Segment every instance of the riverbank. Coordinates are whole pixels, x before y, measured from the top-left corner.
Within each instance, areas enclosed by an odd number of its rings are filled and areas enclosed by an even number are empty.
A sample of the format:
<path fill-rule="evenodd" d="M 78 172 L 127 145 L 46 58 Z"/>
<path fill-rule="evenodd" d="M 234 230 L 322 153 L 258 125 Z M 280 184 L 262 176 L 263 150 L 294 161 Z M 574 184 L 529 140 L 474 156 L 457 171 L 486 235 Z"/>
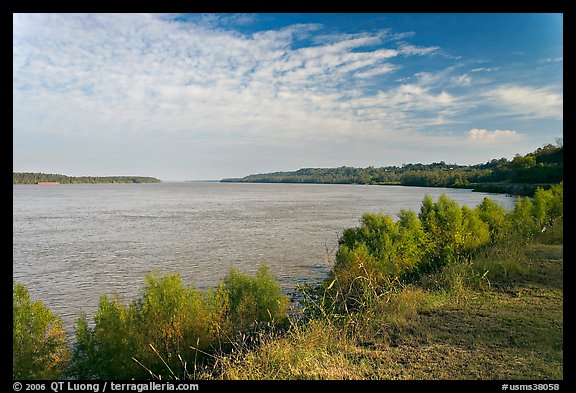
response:
<path fill-rule="evenodd" d="M 408 286 L 384 299 L 360 316 L 343 325 L 330 320 L 317 320 L 305 327 L 292 329 L 289 333 L 266 337 L 255 349 L 240 349 L 235 355 L 218 357 L 219 367 L 203 374 L 203 378 L 218 379 L 448 379 L 558 380 L 563 378 L 563 232 L 561 224 L 552 231 L 539 235 L 525 248 L 501 248 L 475 258 L 471 265 L 478 271 L 486 271 L 484 280 L 473 279 L 472 270 L 458 269 L 429 276 L 418 286 Z"/>
<path fill-rule="evenodd" d="M 553 186 L 553 183 L 521 183 L 499 182 L 492 183 L 471 183 L 466 185 L 456 186 L 428 186 L 434 188 L 439 188 L 471 189 L 474 192 L 480 192 L 496 194 L 503 194 L 511 196 L 524 196 L 533 197 L 537 189 L 540 188 L 546 190 Z M 401 184 L 377 184 L 380 185 L 398 185 L 410 187 L 413 185 Z"/>
<path fill-rule="evenodd" d="M 465 188 L 470 188 L 474 191 L 477 192 L 498 193 L 510 195 L 525 196 L 533 196 L 538 188 L 548 189 L 554 184 L 550 183 L 539 183 L 535 184 L 531 183 L 511 183 L 502 182 L 498 183 L 475 183 Z"/>
<path fill-rule="evenodd" d="M 504 182 L 482 183 L 471 183 L 464 185 L 440 185 L 436 186 L 430 185 L 421 185 L 403 184 L 400 182 L 382 182 L 360 183 L 338 182 L 327 182 L 305 181 L 298 182 L 290 181 L 267 181 L 263 180 L 245 181 L 237 181 L 230 179 L 224 179 L 219 182 L 228 183 L 242 183 L 265 184 L 340 184 L 363 185 L 386 186 L 420 187 L 439 188 L 469 189 L 475 192 L 481 192 L 497 194 L 502 194 L 514 196 L 526 196 L 533 197 L 537 189 L 541 188 L 545 190 L 550 188 L 555 183 L 516 183 Z"/>

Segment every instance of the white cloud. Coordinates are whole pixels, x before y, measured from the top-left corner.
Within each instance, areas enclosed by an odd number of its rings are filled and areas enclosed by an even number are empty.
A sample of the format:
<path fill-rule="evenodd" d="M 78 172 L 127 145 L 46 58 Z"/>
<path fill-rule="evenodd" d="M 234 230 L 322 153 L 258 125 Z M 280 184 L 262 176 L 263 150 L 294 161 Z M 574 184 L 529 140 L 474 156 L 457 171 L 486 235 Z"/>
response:
<path fill-rule="evenodd" d="M 359 72 L 358 72 L 354 75 L 359 78 L 369 78 L 375 76 L 389 73 L 394 71 L 398 69 L 400 67 L 390 64 L 382 64 L 384 65 L 378 67 L 372 68 L 368 70 Z"/>
<path fill-rule="evenodd" d="M 563 119 L 563 93 L 554 91 L 549 88 L 539 88 L 511 85 L 506 85 L 485 91 L 483 95 L 490 100 L 494 102 L 499 106 L 503 106 L 506 110 L 526 118 Z"/>
<path fill-rule="evenodd" d="M 496 67 L 478 67 L 480 68 L 475 68 L 470 70 L 470 72 L 493 72 L 498 70 L 500 68 Z"/>
<path fill-rule="evenodd" d="M 539 60 L 540 63 L 548 63 L 563 62 L 563 56 L 559 56 L 561 57 L 549 58 L 544 58 Z"/>
<path fill-rule="evenodd" d="M 379 129 L 407 128 L 398 122 L 407 118 L 394 105 L 398 103 L 409 110 L 448 104 L 452 98 L 445 92 L 433 94 L 416 86 L 403 86 L 382 95 L 370 96 L 358 89 L 359 96 L 369 98 L 354 103 L 348 111 L 341 100 L 352 95 L 351 75 L 364 80 L 396 70 L 399 66 L 389 61 L 399 55 L 420 56 L 434 53 L 438 47 L 418 47 L 403 43 L 397 48 L 377 44 L 412 35 L 394 35 L 387 31 L 326 37 L 317 45 L 292 49 L 293 39 L 306 37 L 322 28 L 319 24 L 302 24 L 246 35 L 220 27 L 218 17 L 201 16 L 197 23 L 174 21 L 171 15 L 122 14 L 69 15 L 15 15 L 13 74 L 15 129 L 19 131 L 81 135 L 115 133 L 140 134 L 184 132 L 196 134 L 211 132 L 232 139 L 274 142 L 300 138 L 303 132 L 323 138 L 334 133 L 360 133 L 375 126 L 369 122 L 384 118 L 388 121 L 379 124 Z M 225 25 L 251 22 L 251 16 L 226 19 Z M 375 115 L 384 105 L 386 113 Z M 398 124 L 389 122 L 397 118 Z"/>
<path fill-rule="evenodd" d="M 471 86 L 472 82 L 472 81 L 471 77 L 466 74 L 455 76 L 450 79 L 453 85 L 466 87 Z"/>
<path fill-rule="evenodd" d="M 456 70 L 461 67 L 461 64 L 456 64 L 440 70 L 432 72 L 423 71 L 415 74 L 416 77 L 419 84 L 429 88 L 452 87 L 468 87 L 472 85 L 472 78 L 467 74 L 453 75 Z"/>
<path fill-rule="evenodd" d="M 436 46 L 430 47 L 421 47 L 412 45 L 405 43 L 400 43 L 399 48 L 402 55 L 410 56 L 415 55 L 422 56 L 427 55 L 434 54 L 438 52 L 440 48 Z"/>
<path fill-rule="evenodd" d="M 523 138 L 523 134 L 520 133 L 514 130 L 490 130 L 473 128 L 469 132 L 469 138 L 476 142 L 488 143 L 509 142 L 517 141 Z"/>

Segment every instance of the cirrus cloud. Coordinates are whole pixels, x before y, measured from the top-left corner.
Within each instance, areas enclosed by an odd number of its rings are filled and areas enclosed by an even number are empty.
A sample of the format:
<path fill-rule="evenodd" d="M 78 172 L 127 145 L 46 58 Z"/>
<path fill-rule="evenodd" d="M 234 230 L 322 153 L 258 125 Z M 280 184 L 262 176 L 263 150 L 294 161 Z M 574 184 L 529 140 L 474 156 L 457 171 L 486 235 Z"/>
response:
<path fill-rule="evenodd" d="M 489 90 L 484 93 L 484 96 L 500 105 L 504 106 L 508 111 L 519 115 L 526 118 L 546 118 L 563 120 L 563 94 L 546 87 L 539 88 L 515 85 L 504 85 Z"/>

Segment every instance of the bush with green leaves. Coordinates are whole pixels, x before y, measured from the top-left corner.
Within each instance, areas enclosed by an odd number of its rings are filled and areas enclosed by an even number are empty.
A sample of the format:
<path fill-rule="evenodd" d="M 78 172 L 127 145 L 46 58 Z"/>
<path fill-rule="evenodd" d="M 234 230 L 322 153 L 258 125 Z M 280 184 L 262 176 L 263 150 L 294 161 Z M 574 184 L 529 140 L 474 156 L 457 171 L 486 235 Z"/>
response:
<path fill-rule="evenodd" d="M 511 223 L 507 216 L 507 212 L 503 207 L 493 200 L 485 197 L 483 200 L 476 208 L 480 219 L 487 224 L 490 236 L 490 241 L 492 244 L 500 241 L 510 234 L 511 228 Z"/>
<path fill-rule="evenodd" d="M 466 206 L 462 206 L 462 244 L 461 249 L 457 251 L 465 258 L 469 258 L 478 250 L 490 243 L 491 238 L 489 225 L 481 219 L 478 209 L 471 209 Z"/>
<path fill-rule="evenodd" d="M 61 319 L 53 314 L 51 310 L 39 301 L 32 302 L 27 288 L 23 284 L 13 283 L 13 379 L 59 379 L 68 364 L 70 356 L 68 340 Z"/>
<path fill-rule="evenodd" d="M 228 297 L 229 314 L 234 333 L 245 333 L 258 328 L 274 325 L 282 325 L 286 322 L 289 299 L 282 292 L 279 284 L 269 270 L 268 266 L 262 265 L 253 277 L 246 275 L 235 269 L 231 270 L 223 280 L 223 288 Z"/>
<path fill-rule="evenodd" d="M 513 233 L 526 241 L 538 231 L 538 223 L 533 214 L 534 208 L 532 200 L 528 197 L 518 197 L 515 203 L 513 211 L 508 215 L 513 229 Z"/>
<path fill-rule="evenodd" d="M 386 292 L 405 279 L 417 277 L 422 274 L 438 271 L 450 265 L 468 261 L 487 246 L 513 239 L 527 241 L 530 237 L 562 219 L 563 197 L 563 183 L 546 190 L 538 189 L 533 200 L 527 197 L 518 197 L 512 212 L 507 212 L 495 202 L 485 198 L 475 209 L 460 205 L 443 194 L 435 201 L 427 194 L 423 200 L 418 217 L 414 212 L 402 210 L 396 222 L 389 215 L 375 214 L 364 214 L 359 227 L 346 229 L 339 240 L 339 248 L 336 254 L 336 262 L 328 277 L 317 290 L 307 290 L 304 307 L 322 305 L 321 315 L 336 311 L 364 308 L 373 299 Z"/>
<path fill-rule="evenodd" d="M 354 309 L 360 307 L 368 301 L 370 297 L 377 296 L 384 291 L 399 277 L 417 268 L 428 251 L 430 243 L 429 238 L 415 213 L 407 210 L 402 210 L 396 222 L 390 216 L 381 214 L 365 214 L 359 227 L 347 229 L 340 238 L 339 243 L 340 247 L 336 255 L 336 262 L 327 281 L 331 283 L 330 293 L 334 301 L 342 299 L 345 307 Z"/>
<path fill-rule="evenodd" d="M 480 217 L 477 210 L 473 210 L 465 206 L 460 207 L 457 202 L 442 194 L 436 203 L 428 194 L 423 200 L 419 216 L 425 231 L 432 240 L 430 251 L 426 259 L 433 267 L 439 267 L 466 257 L 476 249 L 488 243 L 490 239 L 489 227 Z"/>
<path fill-rule="evenodd" d="M 100 299 L 98 311 L 94 317 L 94 327 L 89 327 L 88 319 L 85 314 L 78 319 L 76 325 L 76 341 L 73 351 L 73 361 L 69 373 L 74 377 L 81 379 L 126 379 L 143 375 L 133 373 L 141 371 L 131 359 L 131 355 L 135 355 L 134 351 L 137 347 L 137 340 L 131 321 L 133 317 L 130 312 L 130 308 L 125 305 L 117 295 L 110 298 L 104 294 Z"/>
<path fill-rule="evenodd" d="M 150 377 L 179 378 L 187 376 L 188 366 L 195 367 L 197 362 L 202 362 L 210 352 L 228 347 L 235 335 L 249 332 L 255 325 L 264 324 L 270 325 L 285 320 L 288 300 L 265 265 L 252 278 L 233 269 L 216 288 L 203 291 L 184 285 L 181 277 L 177 274 L 160 277 L 153 275 L 146 276 L 146 284 L 139 298 L 126 305 L 117 297 L 110 298 L 105 295 L 101 297 L 98 311 L 94 318 L 94 326 L 90 328 L 86 316 L 78 319 L 71 376 L 82 379 L 138 379 Z"/>
<path fill-rule="evenodd" d="M 539 229 L 541 230 L 553 224 L 562 219 L 563 215 L 563 182 L 553 186 L 547 190 L 540 188 L 537 189 L 534 196 L 533 211 L 534 218 Z"/>

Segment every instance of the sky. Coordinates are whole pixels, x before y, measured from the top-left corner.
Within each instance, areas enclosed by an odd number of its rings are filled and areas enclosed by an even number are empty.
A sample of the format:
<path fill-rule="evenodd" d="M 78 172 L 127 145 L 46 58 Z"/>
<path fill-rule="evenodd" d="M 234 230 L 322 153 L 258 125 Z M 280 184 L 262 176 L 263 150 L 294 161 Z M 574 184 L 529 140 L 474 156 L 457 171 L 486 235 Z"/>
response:
<path fill-rule="evenodd" d="M 164 181 L 208 180 L 309 167 L 380 166 L 440 162 L 468 165 L 530 152 L 563 136 L 563 14 L 393 14 L 13 14 L 13 170 L 17 172 L 39 172 L 81 176 L 137 175 L 157 177 Z"/>

